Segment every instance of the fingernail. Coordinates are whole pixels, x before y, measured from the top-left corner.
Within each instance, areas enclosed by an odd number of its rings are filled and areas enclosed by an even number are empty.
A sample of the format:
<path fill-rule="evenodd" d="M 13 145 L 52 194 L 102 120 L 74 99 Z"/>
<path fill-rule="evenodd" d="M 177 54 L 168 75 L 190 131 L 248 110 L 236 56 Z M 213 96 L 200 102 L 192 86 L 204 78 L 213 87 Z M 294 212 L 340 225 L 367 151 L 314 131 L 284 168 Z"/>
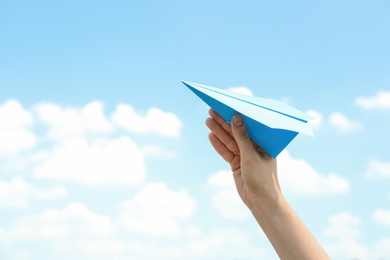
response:
<path fill-rule="evenodd" d="M 235 117 L 234 115 L 233 121 L 234 119 L 234 124 L 237 126 L 242 126 L 243 124 L 243 120 L 241 116 L 240 115 L 236 115 Z"/>

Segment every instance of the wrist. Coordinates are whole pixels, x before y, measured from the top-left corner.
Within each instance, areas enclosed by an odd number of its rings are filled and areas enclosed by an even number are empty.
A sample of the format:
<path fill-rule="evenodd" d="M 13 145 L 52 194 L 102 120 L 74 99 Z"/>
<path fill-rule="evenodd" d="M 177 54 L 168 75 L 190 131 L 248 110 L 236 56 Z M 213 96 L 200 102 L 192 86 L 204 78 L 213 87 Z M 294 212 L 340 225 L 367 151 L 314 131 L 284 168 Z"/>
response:
<path fill-rule="evenodd" d="M 270 192 L 263 196 L 255 197 L 248 201 L 247 206 L 254 215 L 261 214 L 270 213 L 273 211 L 278 209 L 281 205 L 284 200 L 284 196 L 280 190 L 275 190 L 274 192 Z"/>

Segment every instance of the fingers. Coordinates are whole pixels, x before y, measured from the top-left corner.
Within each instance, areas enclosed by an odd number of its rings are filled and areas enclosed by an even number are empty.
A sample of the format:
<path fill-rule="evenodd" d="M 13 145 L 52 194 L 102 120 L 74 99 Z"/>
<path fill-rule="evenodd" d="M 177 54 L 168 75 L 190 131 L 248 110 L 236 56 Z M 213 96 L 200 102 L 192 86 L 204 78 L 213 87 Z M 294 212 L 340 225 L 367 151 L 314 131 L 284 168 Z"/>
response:
<path fill-rule="evenodd" d="M 209 139 L 212 145 L 217 152 L 226 162 L 231 163 L 235 156 L 235 154 L 231 151 L 216 137 L 214 133 L 209 133 Z"/>
<path fill-rule="evenodd" d="M 222 118 L 217 112 L 212 109 L 209 110 L 209 115 L 228 133 L 231 135 L 232 135 L 231 125 L 230 127 L 230 125 L 226 123 L 225 119 Z"/>
<path fill-rule="evenodd" d="M 223 143 L 226 148 L 232 152 L 238 152 L 239 150 L 238 146 L 235 140 L 231 134 L 225 131 L 225 130 L 215 119 L 211 118 L 207 118 L 206 123 L 206 124 L 213 134 Z"/>
<path fill-rule="evenodd" d="M 252 142 L 248 135 L 244 122 L 244 121 L 241 115 L 237 115 L 232 118 L 232 130 L 233 136 L 235 139 L 239 148 L 240 152 L 242 156 L 249 155 L 257 153 L 256 152 L 252 144 Z"/>

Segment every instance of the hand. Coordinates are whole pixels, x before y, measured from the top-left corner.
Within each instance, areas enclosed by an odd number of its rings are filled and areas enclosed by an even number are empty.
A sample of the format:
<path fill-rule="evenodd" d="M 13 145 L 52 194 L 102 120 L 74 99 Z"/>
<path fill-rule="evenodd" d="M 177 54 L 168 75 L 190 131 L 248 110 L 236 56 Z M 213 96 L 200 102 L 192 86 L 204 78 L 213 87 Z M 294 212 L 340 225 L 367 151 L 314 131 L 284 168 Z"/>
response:
<path fill-rule="evenodd" d="M 256 220 L 265 233 L 281 259 L 330 259 L 329 257 L 282 195 L 278 181 L 277 173 L 276 160 L 263 151 L 260 147 L 250 140 L 242 117 L 237 115 L 232 118 L 232 126 L 228 125 L 223 118 L 218 115 L 214 110 L 210 110 L 209 113 L 211 117 L 206 120 L 206 124 L 211 131 L 209 138 L 212 145 L 222 158 L 230 164 L 233 174 L 237 190 L 241 198 L 251 211 Z"/>
<path fill-rule="evenodd" d="M 281 193 L 280 187 L 278 182 L 276 160 L 271 157 L 249 138 L 243 119 L 239 114 L 232 118 L 232 126 L 228 125 L 222 117 L 217 114 L 214 110 L 210 109 L 209 113 L 211 117 L 206 119 L 206 124 L 211 131 L 209 138 L 212 145 L 221 157 L 230 164 L 237 190 L 243 202 L 252 210 L 254 204 L 261 202 L 265 199 L 277 200 Z"/>

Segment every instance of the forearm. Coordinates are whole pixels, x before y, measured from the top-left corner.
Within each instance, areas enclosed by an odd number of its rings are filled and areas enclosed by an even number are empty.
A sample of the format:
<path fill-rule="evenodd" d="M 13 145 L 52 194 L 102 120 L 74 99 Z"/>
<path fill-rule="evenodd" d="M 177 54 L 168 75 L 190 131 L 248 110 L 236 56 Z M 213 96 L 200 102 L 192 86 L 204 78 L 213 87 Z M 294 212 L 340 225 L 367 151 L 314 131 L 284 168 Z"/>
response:
<path fill-rule="evenodd" d="M 325 259 L 330 259 L 329 257 L 310 232 L 295 212 L 290 206 L 281 193 L 279 195 L 273 198 L 252 201 L 251 205 L 249 206 L 254 216 L 272 244 L 277 253 L 281 259 L 314 259 L 318 260 Z"/>

